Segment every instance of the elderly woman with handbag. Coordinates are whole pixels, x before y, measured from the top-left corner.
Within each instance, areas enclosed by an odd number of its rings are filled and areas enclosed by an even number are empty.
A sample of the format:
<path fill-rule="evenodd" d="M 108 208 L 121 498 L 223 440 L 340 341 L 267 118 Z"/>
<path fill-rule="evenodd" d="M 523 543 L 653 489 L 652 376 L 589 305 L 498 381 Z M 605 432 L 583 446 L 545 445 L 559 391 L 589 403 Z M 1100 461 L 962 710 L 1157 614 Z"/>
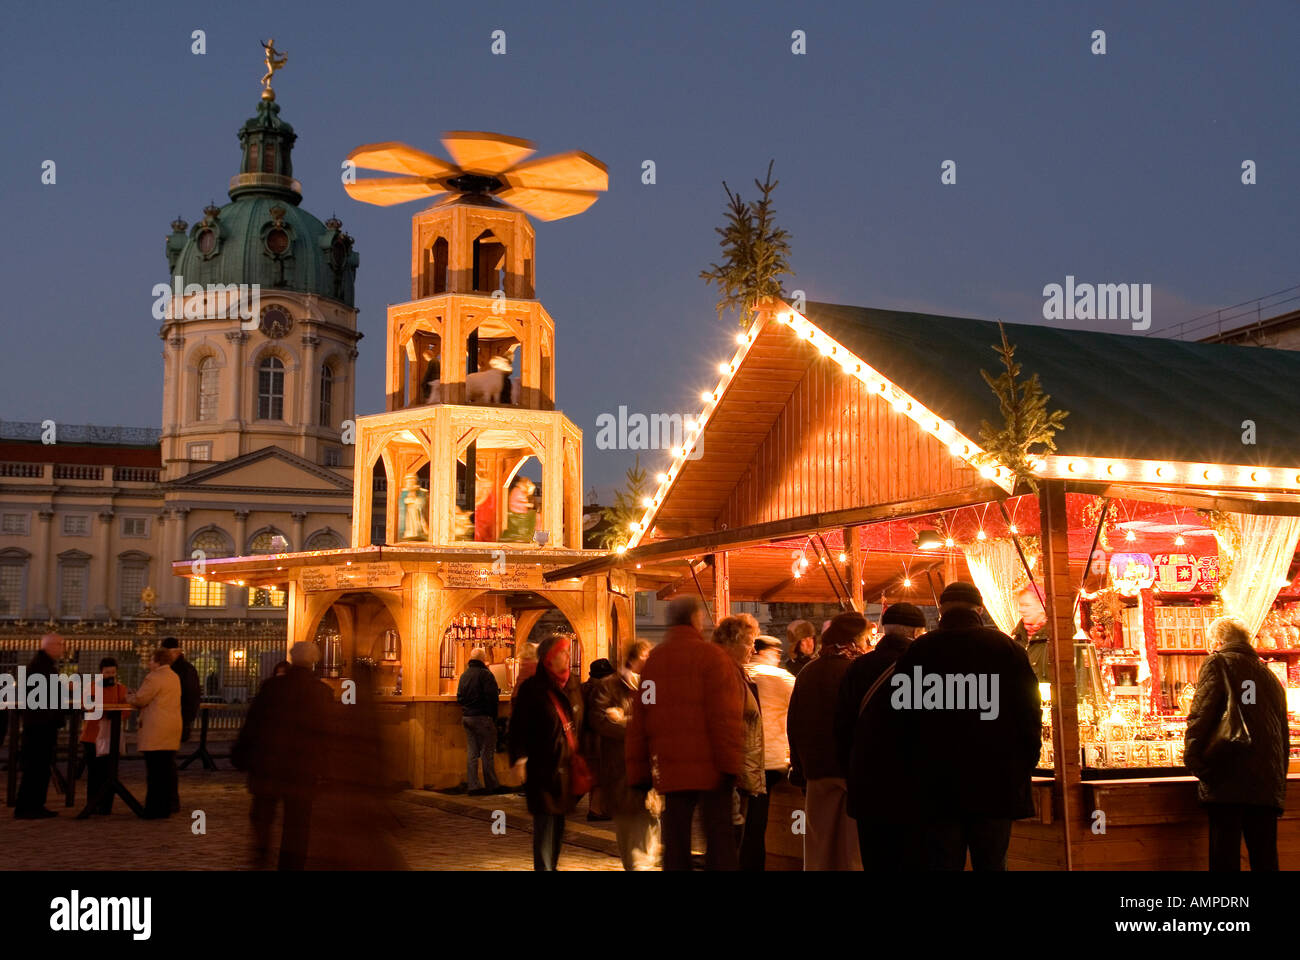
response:
<path fill-rule="evenodd" d="M 533 818 L 534 869 L 556 871 L 565 827 L 565 816 L 593 786 L 593 777 L 576 741 L 581 724 L 581 699 L 566 689 L 570 684 L 570 661 L 573 636 L 561 633 L 547 638 L 538 648 L 538 670 L 520 685 L 512 709 L 509 730 L 509 753 L 515 769 L 523 767 L 528 810 Z"/>
<path fill-rule="evenodd" d="M 1289 734 L 1285 693 L 1281 684 L 1260 659 L 1251 642 L 1246 624 L 1233 618 L 1219 618 L 1209 625 L 1209 638 L 1217 649 L 1202 667 L 1188 718 L 1184 749 L 1185 764 L 1200 781 L 1198 795 L 1209 816 L 1209 870 L 1239 872 L 1243 834 L 1253 871 L 1278 870 L 1277 821 L 1284 808 L 1289 754 Z"/>

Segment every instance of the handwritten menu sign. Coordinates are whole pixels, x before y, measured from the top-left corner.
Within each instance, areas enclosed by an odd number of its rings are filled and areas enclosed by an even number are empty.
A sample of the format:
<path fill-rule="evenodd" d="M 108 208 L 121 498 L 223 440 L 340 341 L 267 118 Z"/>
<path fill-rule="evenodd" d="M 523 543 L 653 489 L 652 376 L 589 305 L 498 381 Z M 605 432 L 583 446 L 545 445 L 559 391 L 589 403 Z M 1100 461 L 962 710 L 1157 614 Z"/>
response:
<path fill-rule="evenodd" d="M 558 564 L 538 565 L 534 563 L 505 564 L 503 570 L 494 571 L 494 564 L 487 563 L 447 562 L 439 564 L 438 575 L 446 588 L 509 590 L 582 590 L 582 583 L 569 580 L 548 583 L 542 578 L 545 573 L 558 568 Z"/>
<path fill-rule="evenodd" d="M 399 587 L 403 576 L 402 567 L 396 563 L 381 562 L 377 563 L 355 563 L 351 565 L 305 567 L 300 570 L 300 582 L 303 590 L 309 592 L 358 589 Z"/>

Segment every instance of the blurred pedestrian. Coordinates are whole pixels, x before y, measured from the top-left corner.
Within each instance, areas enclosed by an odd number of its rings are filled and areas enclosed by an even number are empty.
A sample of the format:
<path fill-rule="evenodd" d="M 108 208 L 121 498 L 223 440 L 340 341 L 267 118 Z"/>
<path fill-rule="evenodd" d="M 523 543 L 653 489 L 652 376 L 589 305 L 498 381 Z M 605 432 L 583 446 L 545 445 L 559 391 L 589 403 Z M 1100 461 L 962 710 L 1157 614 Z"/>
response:
<path fill-rule="evenodd" d="M 635 788 L 654 789 L 665 798 L 661 820 L 665 870 L 691 869 L 691 825 L 697 805 L 700 810 L 707 848 L 705 867 L 709 870 L 736 870 L 739 862 L 732 826 L 732 792 L 743 768 L 745 735 L 743 713 L 746 692 L 737 667 L 720 646 L 706 642 L 700 633 L 706 610 L 697 596 L 689 595 L 674 599 L 667 608 L 668 628 L 664 639 L 651 653 L 641 674 L 642 696 L 633 711 L 627 733 L 626 752 L 629 783 Z"/>
<path fill-rule="evenodd" d="M 363 660 L 352 663 L 353 695 L 345 702 L 331 702 L 332 730 L 328 735 L 329 759 L 312 802 L 310 817 L 312 831 L 329 842 L 316 844 L 311 857 L 312 867 L 323 870 L 402 870 L 408 867 L 392 834 L 400 824 L 387 803 L 393 791 L 387 777 L 392 763 L 381 730 L 376 691 L 376 667 Z"/>
<path fill-rule="evenodd" d="M 618 845 L 625 870 L 644 871 L 657 869 L 659 856 L 660 836 L 658 816 L 649 809 L 651 799 L 647 791 L 629 786 L 625 750 L 628 717 L 637 708 L 640 674 L 652 648 L 649 641 L 634 641 L 628 648 L 626 657 L 618 672 L 599 681 L 592 694 L 587 724 L 602 740 L 599 754 L 601 765 L 596 777 L 605 788 L 609 810 L 613 817 Z"/>
<path fill-rule="evenodd" d="M 788 709 L 796 678 L 779 664 L 782 645 L 776 637 L 761 635 L 754 640 L 754 653 L 746 669 L 756 689 L 762 718 L 763 752 L 765 791 L 750 798 L 740 849 L 740 866 L 742 870 L 765 871 L 766 855 L 765 837 L 772 791 L 787 778 L 789 767 L 789 743 L 786 729 Z"/>
<path fill-rule="evenodd" d="M 880 639 L 871 651 L 855 659 L 841 682 L 836 710 L 835 734 L 839 760 L 847 772 L 848 814 L 855 820 L 863 869 L 869 871 L 901 869 L 911 841 L 905 834 L 904 825 L 889 820 L 872 818 L 865 807 L 864 798 L 873 785 L 866 747 L 854 750 L 855 736 L 868 694 L 886 672 L 892 672 L 893 665 L 926 626 L 925 616 L 918 607 L 907 603 L 890 604 L 882 615 Z M 887 696 L 890 691 L 877 688 L 873 695 Z"/>
<path fill-rule="evenodd" d="M 57 812 L 46 807 L 49 782 L 56 749 L 58 732 L 64 724 L 63 714 L 56 703 L 47 702 L 43 709 L 23 710 L 19 760 L 21 777 L 15 800 L 15 819 L 40 819 L 58 816 Z M 58 662 L 64 654 L 64 639 L 56 634 L 47 634 L 41 637 L 38 651 L 27 666 L 28 688 L 36 677 L 52 695 L 57 688 Z"/>
<path fill-rule="evenodd" d="M 173 804 L 178 789 L 175 757 L 180 745 L 182 732 L 181 697 L 181 681 L 171 669 L 172 654 L 169 649 L 159 648 L 152 654 L 148 673 L 138 690 L 126 700 L 140 710 L 136 745 L 145 758 L 147 786 L 144 819 L 167 819 L 174 811 Z"/>
<path fill-rule="evenodd" d="M 1051 635 L 1043 602 L 1036 584 L 1026 579 L 1014 592 L 1020 618 L 1011 635 L 1020 647 L 1025 650 L 1040 683 L 1051 681 L 1051 659 L 1049 654 Z"/>
<path fill-rule="evenodd" d="M 272 830 L 278 806 L 283 806 L 283 822 L 278 865 L 279 870 L 304 870 L 310 842 L 313 804 L 323 779 L 330 774 L 330 756 L 335 719 L 333 694 L 329 686 L 314 676 L 314 667 L 321 655 L 315 642 L 299 641 L 290 650 L 291 669 L 287 675 L 268 679 L 252 702 L 230 757 L 236 768 L 249 772 L 248 787 L 253 799 L 249 813 L 254 833 L 254 862 L 259 869 L 269 864 Z"/>
<path fill-rule="evenodd" d="M 1026 654 L 1011 637 L 983 624 L 981 595 L 973 584 L 953 581 L 941 593 L 939 627 L 917 638 L 895 662 L 893 672 L 868 704 L 858 733 L 868 752 L 866 807 L 858 810 L 881 823 L 903 823 L 922 845 L 907 856 L 908 864 L 939 870 L 963 870 L 968 856 L 975 871 L 1004 871 L 1013 821 L 1034 814 L 1030 779 L 1041 749 L 1041 706 L 1037 679 Z"/>
<path fill-rule="evenodd" d="M 815 628 L 809 621 L 801 619 L 794 621 L 787 626 L 787 658 L 781 665 L 796 678 L 805 666 L 812 661 L 815 647 Z"/>
<path fill-rule="evenodd" d="M 496 723 L 499 709 L 499 689 L 495 678 L 486 665 L 487 653 L 485 647 L 475 647 L 470 652 L 470 658 L 458 684 L 457 700 L 462 709 L 462 724 L 466 732 L 467 744 L 467 787 L 469 795 L 477 796 L 497 792 L 499 785 L 495 769 L 495 757 L 497 737 Z M 481 759 L 483 780 L 480 785 L 478 770 Z"/>
<path fill-rule="evenodd" d="M 763 722 L 759 704 L 757 686 L 744 668 L 752 655 L 757 634 L 757 622 L 752 618 L 739 615 L 724 618 L 714 629 L 712 639 L 723 648 L 736 665 L 744 691 L 742 714 L 744 725 L 743 763 L 733 797 L 733 824 L 738 852 L 742 842 L 750 803 L 757 797 L 765 795 Z"/>
<path fill-rule="evenodd" d="M 1229 872 L 1239 871 L 1243 835 L 1252 871 L 1278 871 L 1277 822 L 1284 809 L 1289 761 L 1289 731 L 1285 690 L 1251 645 L 1249 629 L 1236 618 L 1218 618 L 1209 625 L 1209 639 L 1217 650 L 1202 666 L 1188 719 L 1185 737 L 1185 764 L 1199 779 L 1198 794 L 1209 818 L 1209 870 Z"/>
<path fill-rule="evenodd" d="M 93 801 L 109 778 L 111 769 L 111 719 L 107 717 L 92 718 L 87 714 L 80 739 L 87 773 L 87 801 Z M 104 657 L 99 661 L 98 672 L 101 679 L 96 681 L 98 685 L 97 700 L 102 707 L 127 703 L 128 692 L 124 686 L 117 683 L 118 662 L 112 657 Z M 97 805 L 93 813 L 107 815 L 111 814 L 114 797 L 113 792 L 107 792 Z"/>
<path fill-rule="evenodd" d="M 538 646 L 538 670 L 520 685 L 513 708 L 510 727 L 510 758 L 515 769 L 523 771 L 528 810 L 533 818 L 534 869 L 540 871 L 556 871 L 564 833 L 566 815 L 575 808 L 582 795 L 589 791 L 593 779 L 579 750 L 576 728 L 581 716 L 571 700 L 570 690 L 572 645 L 575 639 L 570 634 L 558 633 L 547 638 Z"/>
<path fill-rule="evenodd" d="M 588 797 L 587 821 L 606 821 L 611 819 L 605 795 L 605 788 L 601 778 L 601 757 L 602 737 L 590 726 L 591 698 L 596 687 L 602 680 L 615 672 L 608 658 L 599 658 L 591 662 L 588 680 L 581 684 L 581 698 L 583 706 L 583 721 L 579 740 L 583 755 L 596 780 Z"/>
<path fill-rule="evenodd" d="M 846 774 L 835 745 L 835 713 L 840 684 L 865 645 L 869 624 L 860 613 L 848 612 L 835 616 L 822 636 L 819 654 L 797 677 L 788 710 L 787 728 L 791 755 L 791 781 L 806 790 L 806 819 L 804 839 L 804 870 L 838 870 L 861 869 L 855 822 L 848 817 Z"/>
<path fill-rule="evenodd" d="M 512 688 L 511 695 L 512 703 L 524 681 L 535 674 L 538 664 L 538 645 L 530 642 L 524 642 L 519 652 L 517 673 Z"/>
<path fill-rule="evenodd" d="M 275 665 L 272 672 L 272 677 L 278 677 L 285 676 L 290 672 L 292 665 L 288 660 L 282 660 Z"/>

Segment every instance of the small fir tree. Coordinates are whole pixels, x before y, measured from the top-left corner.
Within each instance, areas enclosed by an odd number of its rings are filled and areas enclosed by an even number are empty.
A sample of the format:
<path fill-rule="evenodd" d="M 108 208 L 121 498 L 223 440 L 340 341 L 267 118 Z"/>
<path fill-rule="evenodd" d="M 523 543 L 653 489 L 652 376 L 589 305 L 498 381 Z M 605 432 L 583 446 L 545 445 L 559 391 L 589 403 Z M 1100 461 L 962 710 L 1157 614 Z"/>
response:
<path fill-rule="evenodd" d="M 762 298 L 782 296 L 781 276 L 792 273 L 788 260 L 790 251 L 788 231 L 776 225 L 772 195 L 779 182 L 771 179 L 774 161 L 770 161 L 765 181 L 754 180 L 761 199 L 748 202 L 722 182 L 728 199 L 725 226 L 715 229 L 721 238 L 723 262 L 710 264 L 710 269 L 701 272 L 701 278 L 719 288 L 717 311 L 720 319 L 727 310 L 737 310 L 741 329 L 747 329 L 756 317 L 758 303 Z"/>
<path fill-rule="evenodd" d="M 615 505 L 603 509 L 603 515 L 609 526 L 599 532 L 598 539 L 604 549 L 615 550 L 620 546 L 625 546 L 631 539 L 633 532 L 631 525 L 641 519 L 645 511 L 643 500 L 648 495 L 646 471 L 640 467 L 638 455 L 633 466 L 627 469 L 624 489 L 615 492 Z"/>
<path fill-rule="evenodd" d="M 1003 325 L 999 322 L 1001 345 L 992 348 L 1001 358 L 1003 372 L 996 378 L 982 369 L 981 374 L 999 400 L 1003 423 L 1000 429 L 995 429 L 987 420 L 981 423 L 980 441 L 985 450 L 978 460 L 982 464 L 1000 463 L 1036 492 L 1038 488 L 1031 464 L 1044 451 L 1056 451 L 1054 436 L 1062 427 L 1068 413 L 1059 409 L 1049 413 L 1046 407 L 1051 395 L 1044 394 L 1037 372 L 1026 380 L 1020 380 L 1021 366 L 1014 360 L 1015 346 L 1009 343 Z"/>

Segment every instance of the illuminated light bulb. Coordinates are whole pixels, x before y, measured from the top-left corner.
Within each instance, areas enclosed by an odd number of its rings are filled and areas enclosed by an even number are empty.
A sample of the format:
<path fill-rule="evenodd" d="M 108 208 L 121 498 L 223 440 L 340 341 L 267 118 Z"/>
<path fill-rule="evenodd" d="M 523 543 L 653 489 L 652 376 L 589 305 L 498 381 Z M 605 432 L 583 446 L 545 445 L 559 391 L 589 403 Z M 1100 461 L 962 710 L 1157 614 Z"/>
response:
<path fill-rule="evenodd" d="M 1255 470 L 1250 475 L 1251 482 L 1267 482 L 1269 478 L 1269 472 L 1266 470 Z"/>
<path fill-rule="evenodd" d="M 720 374 L 725 375 L 729 373 L 731 369 L 727 362 L 721 362 L 718 367 Z"/>
<path fill-rule="evenodd" d="M 834 347 L 824 340 L 821 343 L 817 344 L 819 351 L 824 355 L 831 355 L 834 351 Z"/>
<path fill-rule="evenodd" d="M 1112 463 L 1107 466 L 1106 470 L 1108 475 L 1119 478 L 1123 478 L 1126 474 L 1126 469 L 1122 464 Z"/>
<path fill-rule="evenodd" d="M 847 557 L 845 553 L 841 552 L 838 557 L 839 562 L 843 563 L 847 561 Z"/>
<path fill-rule="evenodd" d="M 825 565 L 825 558 L 819 558 L 819 565 Z"/>
<path fill-rule="evenodd" d="M 1178 534 L 1175 539 L 1175 545 L 1180 547 L 1185 545 L 1185 541 L 1184 537 L 1180 534 Z"/>
<path fill-rule="evenodd" d="M 1155 475 L 1159 478 L 1164 478 L 1166 475 L 1166 467 L 1160 466 L 1155 469 Z"/>
<path fill-rule="evenodd" d="M 948 537 L 945 541 L 945 547 L 951 548 L 955 546 L 954 538 Z"/>
<path fill-rule="evenodd" d="M 686 449 L 683 445 L 683 447 L 678 447 L 673 450 L 674 454 L 679 458 L 686 456 Z"/>
<path fill-rule="evenodd" d="M 986 479 L 992 479 L 994 475 L 994 470 L 992 466 L 986 464 L 980 467 L 979 470 L 980 476 Z"/>
<path fill-rule="evenodd" d="M 794 321 L 794 317 L 792 313 L 780 313 L 780 320 L 788 324 L 793 324 Z"/>
<path fill-rule="evenodd" d="M 642 501 L 642 505 L 647 508 L 652 507 L 653 503 L 653 499 L 649 497 L 645 497 Z"/>
<path fill-rule="evenodd" d="M 1133 530 L 1126 530 L 1125 537 L 1126 542 L 1136 542 L 1136 536 Z"/>
<path fill-rule="evenodd" d="M 743 346 L 747 343 L 747 337 L 745 333 L 741 332 L 736 334 L 736 339 L 737 343 Z"/>
<path fill-rule="evenodd" d="M 635 532 L 640 530 L 643 525 L 639 522 L 632 522 L 629 526 L 630 529 Z"/>
<path fill-rule="evenodd" d="M 909 588 L 912 586 L 912 582 L 910 578 L 904 578 L 902 585 L 905 588 Z"/>
<path fill-rule="evenodd" d="M 693 420 L 687 421 L 686 430 L 693 434 L 698 432 L 700 429 L 700 422 Z"/>
<path fill-rule="evenodd" d="M 709 403 L 713 398 L 713 392 L 705 390 L 701 393 L 700 397 L 702 402 Z"/>
<path fill-rule="evenodd" d="M 949 446 L 949 450 L 952 455 L 958 457 L 963 455 L 963 448 L 960 443 L 954 442 Z"/>
<path fill-rule="evenodd" d="M 635 566 L 636 569 L 641 569 L 641 564 L 639 563 L 638 562 Z"/>
<path fill-rule="evenodd" d="M 1205 479 L 1212 482 L 1217 482 L 1222 479 L 1223 474 L 1221 470 L 1215 467 L 1211 467 L 1202 472 Z"/>
<path fill-rule="evenodd" d="M 1039 459 L 1035 459 L 1031 464 L 1032 469 L 1039 473 L 1047 467 L 1046 461 Z"/>
<path fill-rule="evenodd" d="M 661 484 L 667 483 L 670 479 L 668 473 L 660 473 L 657 477 L 658 482 Z"/>
<path fill-rule="evenodd" d="M 615 548 L 615 552 L 620 555 L 626 552 L 627 548 L 626 544 L 620 544 Z"/>
<path fill-rule="evenodd" d="M 1014 535 L 1019 533 L 1018 528 L 1014 523 L 1009 526 L 1009 532 Z"/>
<path fill-rule="evenodd" d="M 1066 468 L 1068 472 L 1077 472 L 1079 468 L 1079 465 L 1077 461 L 1071 461 L 1067 463 Z"/>
<path fill-rule="evenodd" d="M 801 572 L 795 570 L 794 574 L 794 578 L 797 579 L 801 578 L 802 574 Z"/>
<path fill-rule="evenodd" d="M 982 541 L 986 540 L 987 536 L 984 530 L 981 528 L 977 533 L 977 540 Z"/>

